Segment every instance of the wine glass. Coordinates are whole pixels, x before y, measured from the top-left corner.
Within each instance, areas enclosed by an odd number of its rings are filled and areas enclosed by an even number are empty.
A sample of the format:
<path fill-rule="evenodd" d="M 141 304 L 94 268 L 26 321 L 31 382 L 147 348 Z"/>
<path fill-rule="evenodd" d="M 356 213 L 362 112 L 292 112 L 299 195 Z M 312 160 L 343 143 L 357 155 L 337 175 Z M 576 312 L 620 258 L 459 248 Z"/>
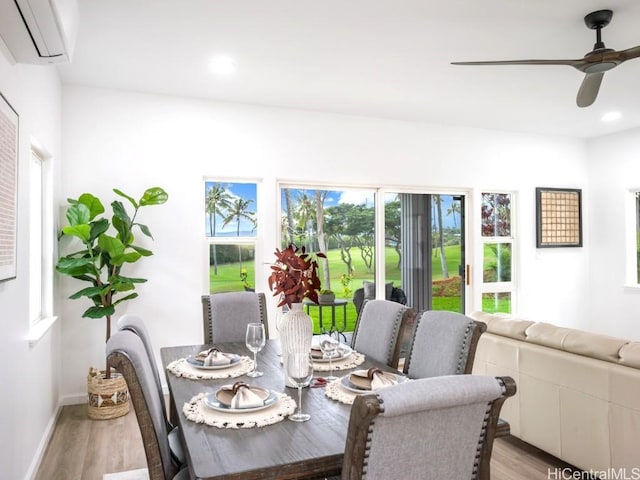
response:
<path fill-rule="evenodd" d="M 289 416 L 289 419 L 296 422 L 303 422 L 310 419 L 310 415 L 302 413 L 302 388 L 308 385 L 313 376 L 313 364 L 309 352 L 293 352 L 288 354 L 287 359 L 286 371 L 289 378 L 298 388 L 298 407 L 297 412 Z"/>
<path fill-rule="evenodd" d="M 339 378 L 333 375 L 333 369 L 332 360 L 338 352 L 339 342 L 337 341 L 329 335 L 326 339 L 323 339 L 320 343 L 320 347 L 323 354 L 323 358 L 327 358 L 329 361 L 329 374 L 326 378 L 327 381 L 333 381 Z"/>
<path fill-rule="evenodd" d="M 250 323 L 247 325 L 246 336 L 246 345 L 249 350 L 253 352 L 254 360 L 253 370 L 246 375 L 250 377 L 260 377 L 264 373 L 257 370 L 257 353 L 264 347 L 266 339 L 265 338 L 265 334 L 264 325 L 261 323 Z"/>

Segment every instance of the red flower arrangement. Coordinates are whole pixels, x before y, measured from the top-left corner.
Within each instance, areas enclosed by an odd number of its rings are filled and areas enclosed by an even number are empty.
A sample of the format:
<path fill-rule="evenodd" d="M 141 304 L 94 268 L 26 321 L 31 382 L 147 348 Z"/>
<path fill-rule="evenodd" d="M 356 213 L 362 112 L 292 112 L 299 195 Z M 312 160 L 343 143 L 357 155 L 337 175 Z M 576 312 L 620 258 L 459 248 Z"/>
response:
<path fill-rule="evenodd" d="M 314 253 L 306 253 L 305 247 L 299 247 L 291 244 L 284 250 L 275 249 L 276 264 L 271 266 L 272 272 L 268 279 L 269 289 L 274 292 L 274 296 L 281 294 L 282 298 L 277 307 L 302 302 L 305 297 L 318 304 L 318 293 L 321 283 L 318 273 L 318 265 L 317 258 L 326 258 L 326 255 L 320 252 Z"/>

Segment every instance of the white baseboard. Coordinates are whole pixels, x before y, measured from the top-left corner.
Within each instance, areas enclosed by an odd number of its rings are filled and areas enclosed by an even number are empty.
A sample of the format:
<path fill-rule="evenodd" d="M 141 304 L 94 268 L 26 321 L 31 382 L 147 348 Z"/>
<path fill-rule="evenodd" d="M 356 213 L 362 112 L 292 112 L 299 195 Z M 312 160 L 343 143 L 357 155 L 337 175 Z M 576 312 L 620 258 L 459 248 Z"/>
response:
<path fill-rule="evenodd" d="M 59 403 L 54 413 L 47 424 L 46 428 L 25 476 L 25 480 L 33 480 L 35 477 L 42 461 L 45 452 L 56 426 L 57 421 L 62 409 L 62 404 Z"/>

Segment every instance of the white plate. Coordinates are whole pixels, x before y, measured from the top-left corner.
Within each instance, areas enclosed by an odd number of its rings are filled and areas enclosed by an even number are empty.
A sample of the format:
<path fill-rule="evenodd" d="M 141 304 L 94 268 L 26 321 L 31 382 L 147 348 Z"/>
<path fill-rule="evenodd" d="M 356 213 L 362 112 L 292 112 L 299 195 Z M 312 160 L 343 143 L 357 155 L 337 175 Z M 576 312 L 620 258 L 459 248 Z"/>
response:
<path fill-rule="evenodd" d="M 217 411 L 229 413 L 244 413 L 253 412 L 265 409 L 274 404 L 278 399 L 273 391 L 269 391 L 269 396 L 264 400 L 264 405 L 248 408 L 233 408 L 225 405 L 216 399 L 216 393 L 210 393 L 204 396 L 203 402 L 207 407 Z"/>
<path fill-rule="evenodd" d="M 364 389 L 360 388 L 355 385 L 349 381 L 349 375 L 345 375 L 345 376 L 341 378 L 341 383 L 343 387 L 349 391 L 360 394 L 370 393 L 376 390 Z M 395 374 L 397 383 L 403 383 L 408 379 L 402 375 Z"/>
<path fill-rule="evenodd" d="M 338 348 L 339 354 L 331 358 L 331 362 L 342 360 L 350 356 L 353 352 L 350 346 L 344 345 L 340 345 Z M 329 358 L 313 358 L 313 363 L 329 363 Z"/>
<path fill-rule="evenodd" d="M 226 354 L 231 357 L 231 361 L 229 364 L 221 365 L 208 366 L 204 366 L 201 361 L 196 359 L 195 356 L 191 355 L 186 358 L 187 363 L 196 368 L 204 370 L 216 370 L 228 368 L 233 366 L 240 362 L 241 358 L 239 355 L 233 354 Z"/>

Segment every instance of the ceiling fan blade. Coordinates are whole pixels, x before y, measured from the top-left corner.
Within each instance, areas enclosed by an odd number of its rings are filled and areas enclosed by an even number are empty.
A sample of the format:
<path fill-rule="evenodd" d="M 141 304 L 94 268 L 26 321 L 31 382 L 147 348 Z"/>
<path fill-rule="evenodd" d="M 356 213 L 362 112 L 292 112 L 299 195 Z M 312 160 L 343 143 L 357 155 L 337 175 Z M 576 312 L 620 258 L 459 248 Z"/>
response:
<path fill-rule="evenodd" d="M 625 61 L 631 59 L 640 57 L 640 46 L 636 46 L 628 49 L 617 52 L 618 56 L 621 60 L 621 61 Z"/>
<path fill-rule="evenodd" d="M 450 62 L 454 65 L 566 65 L 578 68 L 585 62 L 584 59 L 547 60 L 537 60 L 531 59 L 529 60 L 515 60 L 493 61 L 483 61 L 461 62 Z"/>
<path fill-rule="evenodd" d="M 587 73 L 584 78 L 577 95 L 577 105 L 581 108 L 589 106 L 594 103 L 598 94 L 599 90 L 604 74 L 604 72 L 599 72 L 595 73 Z"/>

